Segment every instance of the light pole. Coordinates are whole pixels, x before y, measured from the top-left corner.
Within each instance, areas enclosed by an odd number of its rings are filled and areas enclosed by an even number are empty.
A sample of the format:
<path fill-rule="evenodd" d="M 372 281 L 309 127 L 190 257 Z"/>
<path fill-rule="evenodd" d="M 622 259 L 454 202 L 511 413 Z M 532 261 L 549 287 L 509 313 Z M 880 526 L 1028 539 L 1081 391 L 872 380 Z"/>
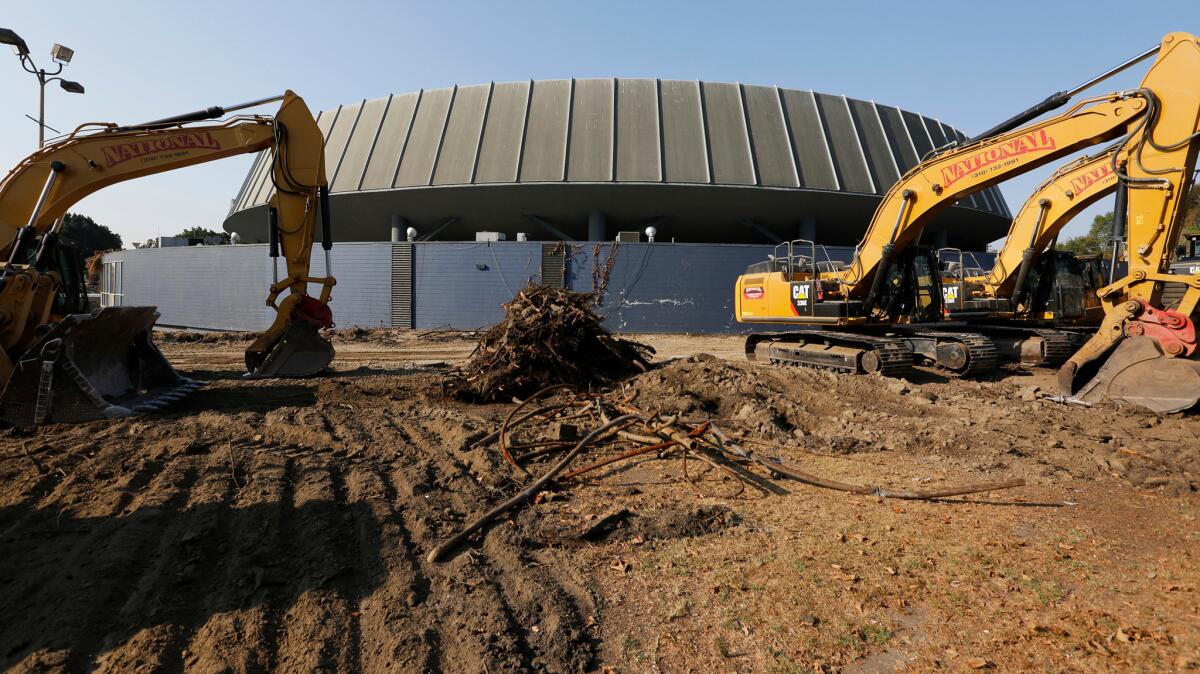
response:
<path fill-rule="evenodd" d="M 44 147 L 45 135 L 45 88 L 48 83 L 58 81 L 62 89 L 68 93 L 83 94 L 85 90 L 82 84 L 58 76 L 73 57 L 73 50 L 60 44 L 54 44 L 49 55 L 58 67 L 51 72 L 37 66 L 32 60 L 26 42 L 12 30 L 0 28 L 0 44 L 9 44 L 21 61 L 23 69 L 37 77 L 40 89 L 39 102 L 39 115 L 37 121 L 39 129 L 39 148 Z"/>

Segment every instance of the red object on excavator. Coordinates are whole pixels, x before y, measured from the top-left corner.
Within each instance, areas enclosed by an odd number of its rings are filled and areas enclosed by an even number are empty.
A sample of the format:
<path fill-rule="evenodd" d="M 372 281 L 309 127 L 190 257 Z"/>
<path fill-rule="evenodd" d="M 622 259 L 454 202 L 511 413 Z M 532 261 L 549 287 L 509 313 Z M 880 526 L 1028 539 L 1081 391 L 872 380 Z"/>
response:
<path fill-rule="evenodd" d="M 297 304 L 293 312 L 293 319 L 303 321 L 318 329 L 328 329 L 334 326 L 331 310 L 328 305 L 311 296 L 305 295 Z"/>
<path fill-rule="evenodd" d="M 1143 300 L 1134 300 L 1141 305 L 1137 317 L 1126 326 L 1126 334 L 1131 337 L 1144 335 L 1155 339 L 1161 346 L 1165 355 L 1176 357 L 1185 357 L 1193 355 L 1197 350 L 1197 337 L 1195 324 L 1188 316 L 1176 311 L 1165 309 L 1156 309 Z"/>

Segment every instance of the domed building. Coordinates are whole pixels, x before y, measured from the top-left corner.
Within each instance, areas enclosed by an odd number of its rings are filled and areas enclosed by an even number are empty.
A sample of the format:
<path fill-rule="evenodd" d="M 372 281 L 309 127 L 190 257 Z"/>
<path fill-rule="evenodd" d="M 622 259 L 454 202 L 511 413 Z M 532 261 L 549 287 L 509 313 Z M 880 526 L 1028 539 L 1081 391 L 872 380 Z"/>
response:
<path fill-rule="evenodd" d="M 693 81 L 616 78 L 489 83 L 424 90 L 346 104 L 320 113 L 318 123 L 326 137 L 326 165 L 331 187 L 334 220 L 339 241 L 388 241 L 414 227 L 419 240 L 475 240 L 477 232 L 501 232 L 511 241 L 523 233 L 528 240 L 612 240 L 618 232 L 656 227 L 659 242 L 756 243 L 806 237 L 829 245 L 852 246 L 859 240 L 883 192 L 931 149 L 965 137 L 950 126 L 912 112 L 842 96 L 765 86 Z M 1011 215 L 997 188 L 990 188 L 949 209 L 926 235 L 933 241 L 978 249 L 1005 234 Z M 265 241 L 265 204 L 272 191 L 265 152 L 247 175 L 224 227 L 249 242 Z"/>

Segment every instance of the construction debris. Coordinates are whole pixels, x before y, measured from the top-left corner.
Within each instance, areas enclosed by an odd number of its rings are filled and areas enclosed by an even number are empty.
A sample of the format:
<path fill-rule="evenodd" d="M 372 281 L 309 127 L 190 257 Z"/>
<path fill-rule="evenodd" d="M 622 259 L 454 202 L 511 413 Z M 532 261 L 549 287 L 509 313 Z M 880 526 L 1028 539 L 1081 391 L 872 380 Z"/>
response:
<path fill-rule="evenodd" d="M 491 402 L 526 396 L 549 386 L 568 384 L 582 389 L 611 383 L 626 376 L 648 370 L 654 349 L 647 345 L 613 336 L 601 324 L 600 318 L 593 312 L 591 295 L 543 286 L 528 286 L 505 306 L 505 318 L 482 335 L 469 360 L 452 374 L 447 383 L 450 392 L 460 398 L 482 402 Z"/>
<path fill-rule="evenodd" d="M 675 415 L 648 412 L 633 405 L 633 395 L 574 393 L 569 386 L 555 385 L 543 389 L 516 405 L 498 429 L 475 443 L 477 449 L 498 440 L 498 449 L 506 461 L 529 476 L 524 462 L 556 453 L 567 453 L 514 496 L 484 514 L 430 552 L 426 559 L 434 564 L 502 514 L 531 500 L 557 480 L 572 480 L 602 467 L 652 453 L 659 458 L 678 457 L 684 480 L 702 495 L 706 495 L 688 469 L 688 460 L 699 461 L 726 475 L 736 491 L 720 495 L 729 498 L 739 496 L 748 485 L 770 494 L 765 478 L 747 469 L 752 466 L 766 471 L 768 477 L 783 477 L 818 487 L 882 499 L 931 500 L 1024 486 L 1022 479 L 947 487 L 921 491 L 878 486 L 855 485 L 819 476 L 789 466 L 776 456 L 758 453 L 733 440 L 710 420 L 684 420 Z M 566 468 L 585 451 L 602 447 L 613 451 L 591 464 L 565 473 Z M 593 427 L 580 441 L 564 440 L 558 433 L 567 419 L 573 427 Z M 509 444 L 519 430 L 534 431 L 534 437 L 550 436 L 552 440 Z M 561 401 L 545 403 L 518 417 L 518 411 L 551 394 L 563 394 Z M 521 455 L 513 455 L 512 449 L 539 447 Z"/>

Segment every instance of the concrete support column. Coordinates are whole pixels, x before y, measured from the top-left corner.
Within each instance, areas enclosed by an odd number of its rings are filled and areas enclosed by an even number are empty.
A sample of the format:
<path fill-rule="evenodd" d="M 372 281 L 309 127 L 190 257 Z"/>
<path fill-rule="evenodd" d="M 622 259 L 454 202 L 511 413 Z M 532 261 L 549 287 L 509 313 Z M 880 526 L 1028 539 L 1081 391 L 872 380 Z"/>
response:
<path fill-rule="evenodd" d="M 588 215 L 588 241 L 607 241 L 607 224 L 605 215 L 600 209 L 592 209 Z"/>
<path fill-rule="evenodd" d="M 816 234 L 817 230 L 815 217 L 811 216 L 805 216 L 800 222 L 797 229 L 797 238 L 812 241 L 816 241 Z"/>
<path fill-rule="evenodd" d="M 390 242 L 402 242 L 406 240 L 406 232 L 408 224 L 407 220 L 402 216 L 394 213 L 391 217 L 391 223 Z"/>

